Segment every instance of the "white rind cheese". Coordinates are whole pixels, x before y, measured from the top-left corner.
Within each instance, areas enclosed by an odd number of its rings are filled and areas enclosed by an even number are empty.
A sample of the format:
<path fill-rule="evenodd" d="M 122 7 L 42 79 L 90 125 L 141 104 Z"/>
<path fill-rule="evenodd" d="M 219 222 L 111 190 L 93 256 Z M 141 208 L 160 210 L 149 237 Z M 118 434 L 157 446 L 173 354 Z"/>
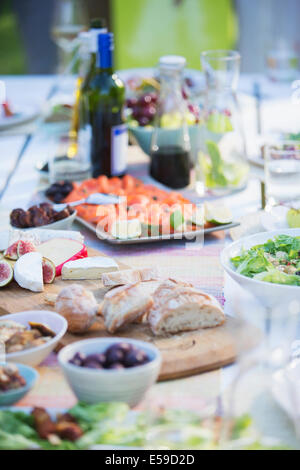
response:
<path fill-rule="evenodd" d="M 65 230 L 43 229 L 42 228 L 38 229 L 37 228 L 32 230 L 33 233 L 37 235 L 40 240 L 41 243 L 45 242 L 52 239 L 57 238 L 71 239 L 72 240 L 77 241 L 83 245 L 84 239 L 83 235 L 80 232 L 76 231 Z"/>
<path fill-rule="evenodd" d="M 41 253 L 43 257 L 50 259 L 56 267 L 66 262 L 71 258 L 79 253 L 84 247 L 80 242 L 70 239 L 58 238 L 54 238 L 42 243 L 37 247 L 37 251 Z"/>
<path fill-rule="evenodd" d="M 17 283 L 22 287 L 26 289 L 30 290 L 34 292 L 42 292 L 44 288 L 43 282 L 42 259 L 42 255 L 37 252 L 30 252 L 20 257 L 16 262 L 14 268 L 14 277 Z"/>
<path fill-rule="evenodd" d="M 106 272 L 118 271 L 118 265 L 112 258 L 101 256 L 96 257 L 92 257 L 84 258 L 68 262 L 63 265 L 62 270 L 62 279 L 67 280 L 75 279 L 79 280 L 96 279 L 101 279 L 102 274 Z"/>

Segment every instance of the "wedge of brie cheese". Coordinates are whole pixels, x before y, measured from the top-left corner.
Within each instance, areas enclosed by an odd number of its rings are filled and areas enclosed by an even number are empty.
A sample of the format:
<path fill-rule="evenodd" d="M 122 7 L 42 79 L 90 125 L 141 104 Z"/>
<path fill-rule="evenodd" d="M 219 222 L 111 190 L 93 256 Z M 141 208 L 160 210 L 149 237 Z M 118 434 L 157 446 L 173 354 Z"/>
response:
<path fill-rule="evenodd" d="M 112 258 L 101 256 L 92 257 L 84 258 L 68 262 L 63 265 L 62 270 L 62 279 L 67 280 L 74 280 L 101 279 L 102 274 L 106 272 L 110 272 L 118 270 L 118 265 Z"/>
<path fill-rule="evenodd" d="M 26 289 L 30 290 L 34 292 L 39 292 L 43 291 L 44 287 L 43 281 L 42 260 L 42 255 L 38 252 L 30 252 L 20 257 L 16 262 L 14 268 L 14 278 L 17 283 L 22 287 Z"/>

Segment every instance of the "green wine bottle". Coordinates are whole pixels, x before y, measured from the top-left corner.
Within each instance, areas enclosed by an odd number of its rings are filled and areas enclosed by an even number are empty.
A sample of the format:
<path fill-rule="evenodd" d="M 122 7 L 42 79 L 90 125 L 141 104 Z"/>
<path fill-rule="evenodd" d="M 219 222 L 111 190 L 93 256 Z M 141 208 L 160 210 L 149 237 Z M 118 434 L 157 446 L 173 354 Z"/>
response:
<path fill-rule="evenodd" d="M 95 76 L 97 67 L 97 63 L 98 35 L 107 32 L 107 28 L 105 26 L 105 21 L 101 19 L 95 19 L 91 21 L 91 27 L 89 31 L 90 39 L 90 50 L 89 48 L 90 56 L 90 60 L 89 69 L 87 73 L 84 81 L 81 88 L 81 94 L 84 96 L 88 89 L 89 89 L 90 83 L 94 76 Z"/>
<path fill-rule="evenodd" d="M 109 176 L 121 176 L 125 174 L 127 163 L 128 134 L 126 124 L 124 124 L 123 111 L 125 100 L 125 88 L 123 83 L 113 71 L 113 33 L 98 34 L 98 44 L 97 67 L 96 74 L 92 79 L 87 94 L 87 101 L 89 121 L 91 133 L 91 141 L 90 150 L 93 176 L 96 177 L 101 174 Z"/>

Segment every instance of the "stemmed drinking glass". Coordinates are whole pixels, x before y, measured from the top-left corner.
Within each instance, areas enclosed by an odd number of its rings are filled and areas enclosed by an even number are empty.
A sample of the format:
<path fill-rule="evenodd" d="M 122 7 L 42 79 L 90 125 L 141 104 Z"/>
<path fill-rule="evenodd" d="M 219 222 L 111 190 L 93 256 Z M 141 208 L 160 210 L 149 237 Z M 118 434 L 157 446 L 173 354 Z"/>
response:
<path fill-rule="evenodd" d="M 284 299 L 276 305 L 258 304 L 249 303 L 235 294 L 235 300 L 233 304 L 235 314 L 237 314 L 237 326 L 229 332 L 232 338 L 232 342 L 236 351 L 237 359 L 236 374 L 225 396 L 222 396 L 222 421 L 223 425 L 221 438 L 221 446 L 225 448 L 239 448 L 239 444 L 252 446 L 262 437 L 262 442 L 269 442 L 271 445 L 278 444 L 272 430 L 260 415 L 266 413 L 265 408 L 272 400 L 271 393 L 275 374 L 279 371 L 284 371 L 290 360 L 291 346 L 296 336 L 300 310 L 300 305 L 296 300 L 288 301 Z M 252 416 L 254 423 L 253 428 L 246 437 L 245 442 L 232 442 L 232 424 L 236 418 L 246 413 Z M 294 408 L 294 401 L 293 390 L 290 383 L 286 383 L 292 408 Z M 264 441 L 263 435 L 268 438 Z"/>
<path fill-rule="evenodd" d="M 86 28 L 88 24 L 88 20 L 83 0 L 57 0 L 55 6 L 54 14 L 53 18 L 51 31 L 52 37 L 59 49 L 60 55 L 60 70 L 65 71 L 71 68 L 69 63 L 72 63 L 72 55 L 73 55 L 77 45 L 77 40 L 78 34 Z"/>

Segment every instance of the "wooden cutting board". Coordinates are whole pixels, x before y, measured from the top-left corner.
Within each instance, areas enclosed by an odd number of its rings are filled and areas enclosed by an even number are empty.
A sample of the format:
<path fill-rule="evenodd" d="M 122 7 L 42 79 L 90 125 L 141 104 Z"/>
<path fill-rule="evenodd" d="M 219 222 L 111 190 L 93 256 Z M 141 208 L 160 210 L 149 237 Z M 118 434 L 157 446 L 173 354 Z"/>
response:
<path fill-rule="evenodd" d="M 129 325 L 113 335 L 106 332 L 101 317 L 86 334 L 76 335 L 67 333 L 61 341 L 62 346 L 66 345 L 78 340 L 99 337 L 109 337 L 116 336 L 124 338 L 128 337 L 150 342 L 159 348 L 162 354 L 163 360 L 159 381 L 178 378 L 216 369 L 234 362 L 235 356 L 233 341 L 238 326 L 237 320 L 228 317 L 224 325 L 219 327 L 188 332 L 165 337 L 154 337 L 148 325 L 138 323 Z M 45 293 L 57 293 L 69 282 L 57 278 L 53 284 L 46 285 L 44 293 L 34 293 L 21 288 L 14 282 L 0 291 L 0 315 L 27 310 L 55 310 L 52 306 L 45 303 Z M 97 300 L 101 301 L 108 289 L 103 287 L 101 281 L 95 280 L 88 281 L 76 281 L 93 291 Z M 93 249 L 89 249 L 89 256 L 98 256 L 102 254 Z M 126 265 L 119 263 L 120 269 L 127 269 Z"/>

